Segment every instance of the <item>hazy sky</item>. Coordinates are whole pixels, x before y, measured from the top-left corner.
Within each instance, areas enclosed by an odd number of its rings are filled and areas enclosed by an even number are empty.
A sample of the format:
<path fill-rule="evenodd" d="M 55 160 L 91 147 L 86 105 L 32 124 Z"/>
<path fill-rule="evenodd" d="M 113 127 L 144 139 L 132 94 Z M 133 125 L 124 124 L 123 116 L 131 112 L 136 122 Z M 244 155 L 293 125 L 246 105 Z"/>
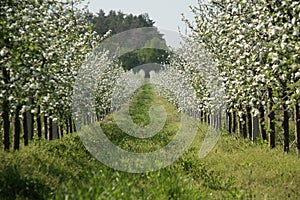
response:
<path fill-rule="evenodd" d="M 120 10 L 126 13 L 130 13 L 138 15 L 144 13 L 148 13 L 151 19 L 155 21 L 155 25 L 164 33 L 174 40 L 175 35 L 173 34 L 174 32 L 178 33 L 178 26 L 182 32 L 185 32 L 185 24 L 182 20 L 181 12 L 189 19 L 193 19 L 193 15 L 190 11 L 189 5 L 197 5 L 198 0 L 146 0 L 148 1 L 142 0 L 89 0 L 89 10 L 95 13 L 101 9 L 103 9 L 106 13 L 110 10 Z M 170 30 L 169 31 L 163 31 L 165 30 Z"/>
<path fill-rule="evenodd" d="M 198 0 L 146 0 L 148 1 L 142 0 L 90 0 L 89 10 L 96 12 L 100 9 L 104 9 L 107 13 L 110 10 L 116 10 L 116 11 L 120 10 L 126 13 L 140 14 L 147 13 L 151 16 L 149 17 L 156 22 L 155 25 L 160 28 L 165 29 L 169 29 L 174 31 L 178 31 L 178 25 L 182 30 L 185 27 L 184 22 L 181 21 L 181 13 L 184 13 L 187 17 L 191 19 L 193 18 L 189 8 L 190 5 L 197 5 Z"/>

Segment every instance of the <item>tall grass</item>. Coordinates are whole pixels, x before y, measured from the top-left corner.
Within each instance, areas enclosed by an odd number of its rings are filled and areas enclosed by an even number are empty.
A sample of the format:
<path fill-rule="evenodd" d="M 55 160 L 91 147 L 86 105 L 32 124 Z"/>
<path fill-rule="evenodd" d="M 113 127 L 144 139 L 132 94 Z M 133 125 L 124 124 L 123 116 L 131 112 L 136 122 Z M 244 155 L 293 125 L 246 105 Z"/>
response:
<path fill-rule="evenodd" d="M 233 135 L 223 134 L 217 145 L 209 155 L 203 159 L 198 159 L 198 153 L 207 129 L 205 125 L 199 123 L 199 131 L 189 151 L 171 165 L 158 171 L 137 174 L 133 174 L 117 171 L 104 165 L 89 154 L 76 134 L 70 135 L 62 139 L 49 142 L 40 140 L 32 141 L 30 146 L 25 148 L 21 152 L 0 153 L 0 199 L 284 199 L 288 198 L 297 199 L 300 195 L 300 162 L 296 156 L 283 154 L 280 147 L 271 151 L 266 145 L 256 144 L 237 138 Z M 149 123 L 148 110 L 151 105 L 158 103 L 163 104 L 168 114 L 166 124 L 161 132 L 150 139 L 139 140 L 123 133 L 113 121 L 113 116 L 107 116 L 101 124 L 107 135 L 115 144 L 125 149 L 138 152 L 152 151 L 166 145 L 177 131 L 179 123 L 179 115 L 173 106 L 156 94 L 151 85 L 145 85 L 131 101 L 130 112 L 134 121 L 144 125 Z"/>

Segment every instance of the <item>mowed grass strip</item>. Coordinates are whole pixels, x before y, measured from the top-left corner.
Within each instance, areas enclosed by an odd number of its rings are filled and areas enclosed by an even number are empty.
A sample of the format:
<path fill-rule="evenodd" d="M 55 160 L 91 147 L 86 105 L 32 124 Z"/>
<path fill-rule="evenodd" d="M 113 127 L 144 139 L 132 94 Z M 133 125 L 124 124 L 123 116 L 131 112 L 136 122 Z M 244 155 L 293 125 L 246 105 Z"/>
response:
<path fill-rule="evenodd" d="M 189 151 L 171 165 L 158 171 L 137 174 L 133 174 L 117 171 L 106 166 L 97 160 L 86 150 L 77 134 L 67 136 L 62 139 L 52 141 L 36 140 L 32 141 L 29 147 L 24 148 L 20 151 L 7 153 L 0 151 L 0 199 L 192 199 L 297 199 L 300 195 L 300 161 L 293 153 L 286 155 L 282 153 L 280 147 L 271 150 L 265 145 L 259 143 L 253 144 L 249 141 L 238 138 L 234 135 L 223 134 L 213 151 L 203 159 L 198 159 L 198 153 L 207 129 L 207 125 L 199 124 L 199 131 Z M 147 125 L 148 109 L 154 104 L 163 104 L 168 115 L 162 131 L 153 137 L 144 141 L 127 135 L 120 130 L 113 121 L 113 115 L 108 115 L 101 124 L 107 135 L 114 143 L 127 150 L 142 152 L 159 148 L 169 142 L 177 131 L 180 119 L 176 109 L 165 100 L 157 95 L 151 85 L 144 85 L 130 103 L 130 113 L 134 121 L 143 125 Z"/>

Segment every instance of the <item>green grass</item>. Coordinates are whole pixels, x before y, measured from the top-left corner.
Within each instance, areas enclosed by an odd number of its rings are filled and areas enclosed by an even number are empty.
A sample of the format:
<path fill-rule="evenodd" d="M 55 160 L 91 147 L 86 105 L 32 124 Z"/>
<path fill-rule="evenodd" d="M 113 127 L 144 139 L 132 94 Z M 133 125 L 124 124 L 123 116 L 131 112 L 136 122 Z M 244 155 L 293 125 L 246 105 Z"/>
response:
<path fill-rule="evenodd" d="M 155 172 L 133 174 L 117 171 L 102 164 L 88 153 L 77 134 L 67 136 L 62 139 L 49 142 L 41 140 L 32 141 L 29 147 L 24 148 L 19 152 L 4 153 L 0 151 L 0 199 L 143 199 L 246 199 L 298 199 L 300 195 L 300 161 L 294 153 L 286 155 L 282 153 L 281 147 L 271 150 L 264 144 L 253 144 L 249 141 L 237 138 L 233 135 L 223 134 L 217 145 L 207 157 L 200 159 L 198 153 L 206 131 L 207 126 L 200 124 L 198 134 L 188 152 L 170 166 Z M 175 109 L 164 99 L 157 96 L 151 85 L 145 85 L 131 101 L 130 113 L 136 123 L 142 125 L 146 125 L 151 122 L 147 111 L 153 104 L 162 103 L 168 113 L 166 124 L 161 132 L 150 139 L 137 139 L 125 134 L 112 122 L 113 116 L 109 114 L 101 125 L 107 135 L 114 143 L 125 149 L 138 152 L 151 151 L 167 144 L 172 138 L 178 129 L 179 121 L 179 116 Z"/>

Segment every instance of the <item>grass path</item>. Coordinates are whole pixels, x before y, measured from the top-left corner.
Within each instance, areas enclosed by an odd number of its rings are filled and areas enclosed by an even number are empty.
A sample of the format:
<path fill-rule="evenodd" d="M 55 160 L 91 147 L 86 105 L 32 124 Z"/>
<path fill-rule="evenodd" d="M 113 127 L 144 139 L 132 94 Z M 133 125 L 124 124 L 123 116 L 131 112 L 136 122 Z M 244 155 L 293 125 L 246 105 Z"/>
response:
<path fill-rule="evenodd" d="M 217 145 L 209 155 L 203 159 L 198 159 L 198 152 L 202 141 L 205 135 L 206 125 L 200 125 L 199 131 L 193 144 L 189 151 L 171 165 L 158 171 L 138 174 L 133 174 L 116 171 L 102 164 L 89 154 L 76 134 L 68 136 L 62 139 L 49 142 L 36 140 L 31 142 L 30 146 L 23 149 L 19 152 L 5 153 L 0 151 L 0 199 L 143 199 L 239 199 L 297 199 L 300 195 L 300 161 L 294 154 L 284 155 L 279 148 L 271 151 L 267 146 L 256 144 L 223 134 Z M 113 121 L 112 115 L 107 116 L 101 124 L 107 135 L 116 145 L 128 150 L 140 152 L 151 151 L 167 144 L 178 129 L 179 116 L 175 109 L 165 99 L 158 97 L 151 85 L 146 85 L 137 92 L 131 103 L 130 112 L 133 119 L 137 124 L 146 125 L 150 121 L 147 110 L 154 104 L 159 103 L 164 105 L 168 114 L 165 126 L 162 131 L 150 139 L 139 140 L 123 133 Z"/>

